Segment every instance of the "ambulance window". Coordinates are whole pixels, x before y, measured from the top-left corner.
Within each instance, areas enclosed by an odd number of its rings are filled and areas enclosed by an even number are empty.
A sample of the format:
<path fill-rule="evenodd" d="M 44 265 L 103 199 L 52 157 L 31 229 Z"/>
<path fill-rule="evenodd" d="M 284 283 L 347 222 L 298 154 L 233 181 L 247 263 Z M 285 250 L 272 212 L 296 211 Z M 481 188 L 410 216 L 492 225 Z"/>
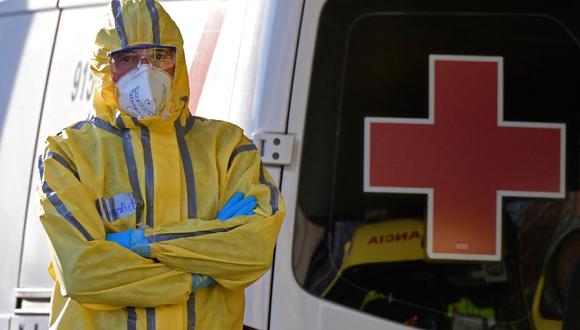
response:
<path fill-rule="evenodd" d="M 424 9 L 405 7 L 404 2 L 362 4 L 343 1 L 330 1 L 324 8 L 320 18 L 311 79 L 304 135 L 293 258 L 294 274 L 304 289 L 321 298 L 390 320 L 425 329 L 479 328 L 512 329 L 542 328 L 541 322 L 561 322 L 566 306 L 565 293 L 557 269 L 571 269 L 561 261 L 580 257 L 580 252 L 572 253 L 559 245 L 576 246 L 571 240 L 580 239 L 574 232 L 580 227 L 578 153 L 580 140 L 578 134 L 580 99 L 580 28 L 565 9 L 559 16 L 515 14 L 537 9 L 529 7 L 462 8 L 456 15 L 443 4 L 435 10 L 430 2 L 423 2 Z M 382 117 L 409 119 L 424 119 L 429 117 L 429 56 L 435 54 L 503 57 L 503 118 L 508 121 L 566 124 L 565 198 L 503 197 L 501 206 L 502 252 L 500 262 L 433 260 L 426 257 L 427 194 L 364 192 L 365 117 Z M 536 155 L 520 166 L 531 166 L 547 155 L 539 147 Z M 534 301 L 535 292 L 540 292 L 540 301 Z M 468 125 L 459 120 L 453 125 Z M 409 149 L 409 159 L 413 159 L 413 151 Z"/>

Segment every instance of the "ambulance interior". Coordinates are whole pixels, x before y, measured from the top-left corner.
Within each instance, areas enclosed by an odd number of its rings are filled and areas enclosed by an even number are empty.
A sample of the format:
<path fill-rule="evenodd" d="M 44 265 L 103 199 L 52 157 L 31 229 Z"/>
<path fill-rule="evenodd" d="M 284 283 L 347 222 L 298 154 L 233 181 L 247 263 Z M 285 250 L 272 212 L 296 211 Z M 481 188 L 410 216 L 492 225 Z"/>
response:
<path fill-rule="evenodd" d="M 578 281 L 578 274 L 571 276 L 580 259 L 579 241 L 580 233 L 578 152 L 580 140 L 578 134 L 580 99 L 580 50 L 577 37 L 554 19 L 532 15 L 489 14 L 457 15 L 451 13 L 402 15 L 379 10 L 388 6 L 375 3 L 365 6 L 336 1 L 328 3 L 322 12 L 314 58 L 304 136 L 293 255 L 294 274 L 298 282 L 313 295 L 375 316 L 424 329 L 561 329 L 563 318 L 572 317 L 578 298 L 569 297 L 571 281 Z M 567 124 L 566 199 L 504 198 L 502 214 L 503 232 L 501 262 L 485 262 L 454 260 L 430 260 L 426 255 L 425 237 L 427 198 L 423 194 L 363 193 L 363 122 L 365 117 L 403 117 L 426 118 L 428 109 L 428 67 L 425 58 L 433 54 L 496 55 L 504 57 L 504 114 L 506 119 L 530 122 L 554 122 Z"/>

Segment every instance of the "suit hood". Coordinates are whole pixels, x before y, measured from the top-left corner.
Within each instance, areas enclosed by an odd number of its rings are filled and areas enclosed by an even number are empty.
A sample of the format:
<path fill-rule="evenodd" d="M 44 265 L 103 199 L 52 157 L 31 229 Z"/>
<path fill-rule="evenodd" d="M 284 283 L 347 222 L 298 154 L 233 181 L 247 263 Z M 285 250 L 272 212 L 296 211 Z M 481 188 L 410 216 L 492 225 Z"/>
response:
<path fill-rule="evenodd" d="M 159 3 L 153 0 L 114 0 L 110 3 L 103 27 L 97 33 L 91 64 L 91 69 L 95 83 L 94 100 L 94 105 L 96 116 L 105 120 L 116 126 L 123 126 L 130 127 L 140 123 L 150 127 L 155 126 L 166 126 L 173 123 L 180 115 L 183 122 L 189 115 L 188 103 L 189 95 L 189 84 L 183 46 L 183 40 L 179 28 Z M 136 45 L 166 46 L 176 47 L 176 62 L 172 88 L 172 95 L 158 116 L 138 120 L 130 116 L 121 109 L 118 100 L 118 93 L 112 78 L 109 52 L 136 46 Z"/>

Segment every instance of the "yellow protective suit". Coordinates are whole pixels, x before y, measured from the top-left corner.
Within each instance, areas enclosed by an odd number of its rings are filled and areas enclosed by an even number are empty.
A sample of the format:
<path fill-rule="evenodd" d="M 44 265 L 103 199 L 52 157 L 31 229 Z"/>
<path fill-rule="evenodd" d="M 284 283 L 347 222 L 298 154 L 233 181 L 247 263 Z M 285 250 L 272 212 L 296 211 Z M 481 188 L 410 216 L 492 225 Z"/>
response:
<path fill-rule="evenodd" d="M 153 1 L 112 1 L 108 23 L 98 33 L 91 67 L 96 84 L 94 105 L 96 116 L 65 129 L 55 136 L 48 137 L 46 149 L 40 157 L 39 166 L 42 182 L 40 219 L 49 239 L 52 258 L 50 271 L 56 283 L 52 299 L 50 329 L 241 329 L 244 312 L 244 288 L 254 282 L 271 266 L 274 247 L 284 214 L 283 201 L 269 174 L 264 170 L 257 149 L 243 134 L 241 129 L 229 123 L 191 116 L 187 107 L 189 88 L 181 36 L 177 27 L 160 5 Z M 172 98 L 158 117 L 137 120 L 120 111 L 110 73 L 108 52 L 137 44 L 159 44 L 177 47 L 177 59 Z M 145 227 L 151 250 L 151 258 L 146 258 L 105 239 L 106 233 Z M 226 221 L 215 220 L 216 214 L 237 191 L 256 197 L 258 205 L 253 216 L 239 216 Z M 215 285 L 192 292 L 192 273 L 208 275 L 216 281 Z"/>

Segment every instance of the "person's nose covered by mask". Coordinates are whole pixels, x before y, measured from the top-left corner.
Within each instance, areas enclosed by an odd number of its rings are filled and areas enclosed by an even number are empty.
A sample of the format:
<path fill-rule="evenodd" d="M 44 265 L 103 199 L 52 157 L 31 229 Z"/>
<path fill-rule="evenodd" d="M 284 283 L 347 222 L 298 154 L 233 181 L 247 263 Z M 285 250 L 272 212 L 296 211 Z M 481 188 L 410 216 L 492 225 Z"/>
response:
<path fill-rule="evenodd" d="M 132 116 L 140 119 L 159 115 L 167 102 L 171 97 L 173 77 L 175 66 L 175 49 L 171 47 L 161 47 L 139 46 L 134 48 L 117 51 L 110 54 L 113 79 L 117 88 L 119 105 L 123 111 Z"/>

